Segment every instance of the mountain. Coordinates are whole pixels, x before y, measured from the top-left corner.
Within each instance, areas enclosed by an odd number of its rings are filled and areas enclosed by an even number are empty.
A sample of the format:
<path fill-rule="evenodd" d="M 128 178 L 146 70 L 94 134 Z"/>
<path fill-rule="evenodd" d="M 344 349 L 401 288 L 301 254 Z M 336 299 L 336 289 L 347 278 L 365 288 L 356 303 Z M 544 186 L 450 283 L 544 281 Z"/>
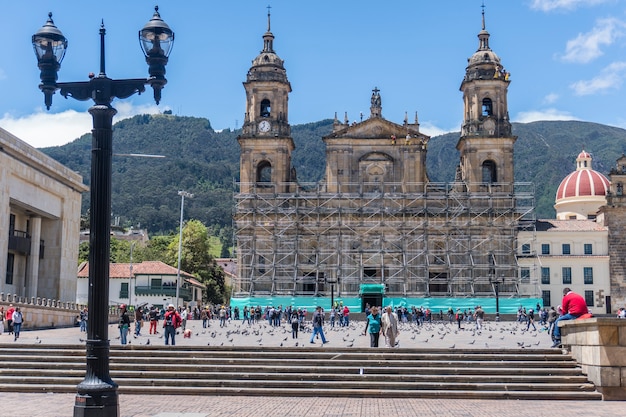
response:
<path fill-rule="evenodd" d="M 178 227 L 180 212 L 179 189 L 193 193 L 194 197 L 185 201 L 185 218 L 198 219 L 208 226 L 218 229 L 231 226 L 231 216 L 233 209 L 233 194 L 239 175 L 239 146 L 237 140 L 240 130 L 215 132 L 207 119 L 166 115 L 140 115 L 115 123 L 113 139 L 112 215 L 120 220 L 120 225 L 147 228 L 151 234 L 171 233 Z M 537 218 L 554 218 L 554 197 L 560 181 L 575 168 L 575 158 L 583 148 L 594 155 L 593 168 L 606 175 L 626 148 L 626 130 L 588 122 L 566 121 L 547 121 L 524 124 L 513 123 L 513 131 L 518 137 L 515 147 L 515 181 L 534 182 L 536 186 Z M 325 167 L 325 148 L 321 138 L 332 131 L 332 119 L 292 126 L 292 134 L 297 147 L 292 158 L 300 182 L 313 182 L 322 179 Z M 452 182 L 459 159 L 456 143 L 460 134 L 456 132 L 431 138 L 428 146 L 427 169 L 431 180 L 437 182 Z M 87 134 L 65 145 L 40 149 L 45 153 L 82 175 L 86 184 L 90 184 L 91 156 L 91 135 Z M 84 193 L 82 213 L 86 213 L 89 206 L 89 193 Z M 127 154 L 162 155 L 166 158 L 135 157 Z"/>

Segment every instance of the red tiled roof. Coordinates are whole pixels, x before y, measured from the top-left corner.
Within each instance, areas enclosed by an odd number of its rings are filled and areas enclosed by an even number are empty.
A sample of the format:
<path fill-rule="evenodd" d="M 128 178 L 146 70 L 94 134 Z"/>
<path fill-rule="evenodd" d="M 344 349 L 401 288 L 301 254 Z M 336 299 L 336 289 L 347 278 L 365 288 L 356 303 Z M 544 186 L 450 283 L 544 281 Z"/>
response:
<path fill-rule="evenodd" d="M 169 275 L 176 276 L 178 273 L 178 269 L 168 265 L 160 261 L 144 261 L 144 262 L 132 264 L 133 271 L 133 275 Z M 130 278 L 130 263 L 111 263 L 109 266 L 109 275 L 111 279 L 120 278 Z M 77 277 L 79 278 L 87 278 L 89 275 L 89 263 L 85 262 L 79 266 Z M 180 274 L 187 279 L 195 278 L 192 275 L 181 270 Z"/>

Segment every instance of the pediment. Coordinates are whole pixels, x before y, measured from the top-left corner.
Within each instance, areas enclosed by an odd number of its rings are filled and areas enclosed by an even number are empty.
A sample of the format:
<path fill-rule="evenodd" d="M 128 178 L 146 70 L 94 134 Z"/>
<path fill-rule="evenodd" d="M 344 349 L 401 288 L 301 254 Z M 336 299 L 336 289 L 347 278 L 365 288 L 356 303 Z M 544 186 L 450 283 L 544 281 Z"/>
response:
<path fill-rule="evenodd" d="M 374 117 L 359 123 L 355 123 L 342 129 L 337 130 L 330 134 L 324 137 L 324 140 L 351 139 L 388 139 L 394 136 L 399 140 L 405 137 L 409 132 L 412 137 L 422 137 L 429 138 L 415 129 L 413 124 L 409 127 L 391 122 L 382 118 Z"/>

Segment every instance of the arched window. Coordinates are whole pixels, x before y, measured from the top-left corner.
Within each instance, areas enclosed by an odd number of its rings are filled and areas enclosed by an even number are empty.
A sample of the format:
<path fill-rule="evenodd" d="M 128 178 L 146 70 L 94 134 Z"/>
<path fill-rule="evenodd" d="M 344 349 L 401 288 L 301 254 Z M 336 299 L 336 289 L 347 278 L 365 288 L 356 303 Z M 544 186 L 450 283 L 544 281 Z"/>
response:
<path fill-rule="evenodd" d="M 271 109 L 271 104 L 269 100 L 267 99 L 263 99 L 261 103 L 260 114 L 261 117 L 270 117 Z"/>
<path fill-rule="evenodd" d="M 494 161 L 488 160 L 482 163 L 482 182 L 487 183 L 493 183 L 497 182 L 497 174 L 496 165 Z"/>
<path fill-rule="evenodd" d="M 482 102 L 482 116 L 492 116 L 493 114 L 493 108 L 491 99 L 487 98 L 484 98 Z"/>
<path fill-rule="evenodd" d="M 257 171 L 257 176 L 256 181 L 259 183 L 269 183 L 271 182 L 272 174 L 272 168 L 270 163 L 266 161 L 262 161 L 258 166 Z"/>

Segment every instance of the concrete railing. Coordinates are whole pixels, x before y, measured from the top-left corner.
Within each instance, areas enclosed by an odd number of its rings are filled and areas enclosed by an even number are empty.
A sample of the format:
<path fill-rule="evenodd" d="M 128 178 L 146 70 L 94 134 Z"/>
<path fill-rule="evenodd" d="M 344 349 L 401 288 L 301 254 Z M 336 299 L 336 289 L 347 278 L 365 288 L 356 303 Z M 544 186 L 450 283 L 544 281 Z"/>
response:
<path fill-rule="evenodd" d="M 559 322 L 561 328 L 563 345 L 569 348 L 572 356 L 581 366 L 588 379 L 596 385 L 598 391 L 602 393 L 605 400 L 626 400 L 626 320 L 615 318 L 591 318 L 591 319 L 563 321 Z"/>
<path fill-rule="evenodd" d="M 0 305 L 6 313 L 10 305 L 21 308 L 24 318 L 24 322 L 22 329 L 26 330 L 50 328 L 61 327 L 71 327 L 75 325 L 81 310 L 88 306 L 73 302 L 69 302 L 58 300 L 35 297 L 29 298 L 11 294 L 0 293 Z M 112 307 L 109 313 L 109 322 L 116 322 L 118 313 L 117 307 Z M 6 330 L 6 320 L 5 322 L 5 332 Z"/>

